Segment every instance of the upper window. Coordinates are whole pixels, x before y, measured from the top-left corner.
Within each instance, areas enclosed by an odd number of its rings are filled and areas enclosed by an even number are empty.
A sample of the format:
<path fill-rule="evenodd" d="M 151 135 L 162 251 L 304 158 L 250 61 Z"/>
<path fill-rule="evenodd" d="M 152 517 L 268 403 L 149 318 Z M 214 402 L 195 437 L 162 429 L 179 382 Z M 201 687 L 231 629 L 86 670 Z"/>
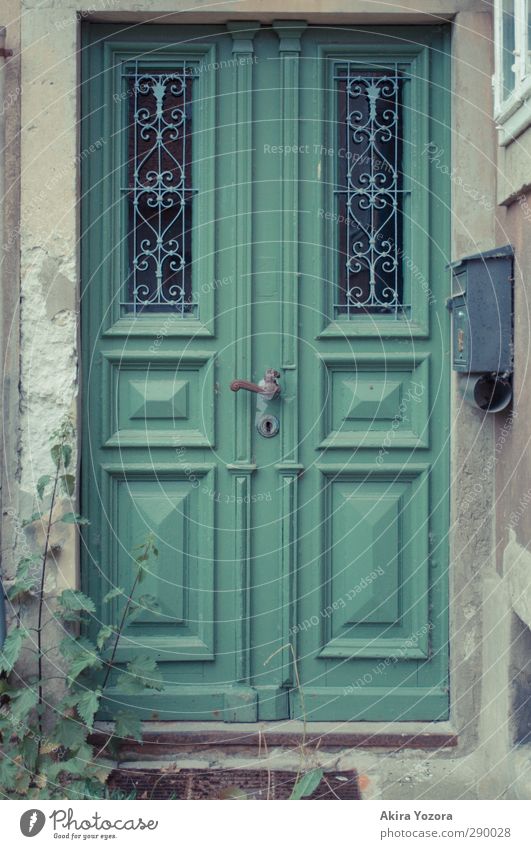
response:
<path fill-rule="evenodd" d="M 336 75 L 337 90 L 338 150 L 337 192 L 339 208 L 339 261 L 336 311 L 343 317 L 352 317 L 365 313 L 398 313 L 402 306 L 402 205 L 403 183 L 401 169 L 402 156 L 401 75 L 397 68 L 368 69 L 350 61 L 347 65 L 338 67 Z"/>
<path fill-rule="evenodd" d="M 500 69 L 501 75 L 501 101 L 502 103 L 508 100 L 516 89 L 517 70 L 516 53 L 516 30 L 515 7 L 515 0 L 502 0 L 501 17 L 501 48 L 502 52 Z"/>
<path fill-rule="evenodd" d="M 172 71 L 141 70 L 137 66 L 127 74 L 129 85 L 127 196 L 128 200 L 128 258 L 129 273 L 126 307 L 137 312 L 177 312 L 183 314 L 193 312 L 191 281 L 192 247 L 192 144 L 191 109 L 194 72 L 183 66 Z"/>
<path fill-rule="evenodd" d="M 501 142 L 506 144 L 531 124 L 531 25 L 529 0 L 495 0 L 495 34 L 496 58 L 494 82 L 495 98 L 495 115 L 501 131 Z"/>

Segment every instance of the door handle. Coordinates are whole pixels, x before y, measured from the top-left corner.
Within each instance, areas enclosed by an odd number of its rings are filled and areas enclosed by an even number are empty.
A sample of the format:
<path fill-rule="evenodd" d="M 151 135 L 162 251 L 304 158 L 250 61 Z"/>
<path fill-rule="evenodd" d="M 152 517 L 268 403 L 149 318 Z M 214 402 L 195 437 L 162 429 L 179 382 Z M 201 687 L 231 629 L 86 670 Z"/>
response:
<path fill-rule="evenodd" d="M 280 396 L 281 388 L 277 381 L 281 374 L 276 369 L 267 369 L 263 380 L 258 384 L 246 380 L 240 379 L 233 380 L 230 385 L 230 389 L 235 392 L 244 389 L 264 396 L 270 399 Z"/>

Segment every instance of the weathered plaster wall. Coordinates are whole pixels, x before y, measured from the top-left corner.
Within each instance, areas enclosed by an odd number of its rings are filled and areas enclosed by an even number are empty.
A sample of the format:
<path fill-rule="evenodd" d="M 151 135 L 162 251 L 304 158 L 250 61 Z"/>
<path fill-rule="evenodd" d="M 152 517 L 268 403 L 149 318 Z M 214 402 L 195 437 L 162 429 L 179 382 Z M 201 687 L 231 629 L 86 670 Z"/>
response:
<path fill-rule="evenodd" d="M 20 146 L 22 306 L 21 313 L 21 505 L 31 497 L 34 481 L 48 470 L 48 437 L 66 412 L 77 408 L 78 239 L 78 105 L 77 93 L 79 16 L 75 0 L 24 0 L 21 31 L 21 69 L 23 88 Z M 367 776 L 365 795 L 386 798 L 444 798 L 494 796 L 505 793 L 515 769 L 510 758 L 508 664 L 512 628 L 507 595 L 502 597 L 493 557 L 493 466 L 486 461 L 494 452 L 494 422 L 462 404 L 454 388 L 452 434 L 452 680 L 452 722 L 461 737 L 457 752 L 397 753 L 346 751 L 333 756 L 338 767 L 353 765 Z M 387 3 L 368 3 L 355 0 L 283 0 L 238 2 L 217 4 L 197 3 L 187 20 L 225 19 L 244 15 L 265 20 L 285 16 L 318 20 L 325 13 L 338 19 L 383 22 L 419 21 L 430 13 L 447 16 L 455 15 L 453 75 L 453 119 L 452 222 L 453 256 L 495 246 L 495 142 L 491 111 L 491 18 L 480 0 L 445 1 L 427 0 L 417 12 L 418 0 L 408 0 L 394 7 Z M 164 13 L 166 22 L 182 20 L 178 9 L 190 7 L 184 0 L 92 0 L 93 17 L 120 20 L 135 20 Z M 71 545 L 64 550 L 60 560 L 64 580 L 75 581 L 76 557 Z M 291 752 L 273 751 L 270 764 L 279 768 L 297 757 Z M 216 765 L 231 756 L 213 750 L 205 759 Z M 474 185 L 474 199 L 465 186 Z M 198 759 L 192 751 L 186 757 Z"/>
<path fill-rule="evenodd" d="M 24 95 L 22 99 L 21 126 L 21 193 L 22 199 L 20 235 L 21 245 L 21 409 L 22 490 L 31 492 L 39 476 L 49 471 L 49 438 L 64 414 L 73 409 L 77 391 L 77 352 L 76 337 L 77 315 L 77 108 L 76 76 L 77 72 L 77 33 L 72 25 L 59 33 L 53 26 L 63 22 L 67 13 L 63 7 L 53 9 L 35 9 L 23 18 L 21 46 Z"/>
<path fill-rule="evenodd" d="M 503 581 L 511 612 L 510 685 L 511 706 L 514 712 L 510 729 L 511 737 L 518 741 L 531 741 L 531 474 L 530 433 L 531 401 L 529 389 L 531 367 L 530 350 L 531 315 L 529 270 L 531 266 L 531 141 L 531 128 L 507 147 L 500 148 L 498 161 L 499 181 L 499 200 L 504 203 L 498 229 L 498 242 L 512 244 L 515 251 L 514 282 L 514 332 L 515 336 L 512 417 L 504 421 L 502 415 L 497 416 L 496 443 L 498 447 L 496 473 L 496 548 L 498 571 Z M 531 771 L 531 754 L 528 754 L 528 776 Z"/>
<path fill-rule="evenodd" d="M 452 461 L 451 488 L 452 510 L 451 545 L 451 618 L 452 622 L 451 687 L 454 720 L 471 747 L 477 745 L 479 727 L 476 721 L 485 703 L 485 691 L 481 673 L 483 661 L 482 648 L 486 636 L 484 628 L 485 580 L 491 568 L 493 474 L 485 464 L 492 451 L 493 426 L 491 421 L 461 400 L 454 375 L 452 398 Z M 495 138 L 491 115 L 492 92 L 490 82 L 492 73 L 491 18 L 488 13 L 458 14 L 454 30 L 453 49 L 452 191 L 452 259 L 492 247 L 494 242 L 495 183 L 494 178 Z"/>
<path fill-rule="evenodd" d="M 4 137 L 2 144 L 4 148 L 2 167 L 4 172 L 3 220 L 1 278 L 0 348 L 2 353 L 1 431 L 3 452 L 0 468 L 1 502 L 2 509 L 1 546 L 4 574 L 12 569 L 13 561 L 12 553 L 19 534 L 16 518 L 18 514 L 17 504 L 19 469 L 19 327 L 20 323 L 19 306 L 19 177 L 20 171 L 19 152 L 20 102 L 20 18 L 18 1 L 0 0 L 0 21 L 5 28 L 5 45 L 13 51 L 13 57 L 0 61 L 4 63 L 4 82 L 3 101 L 0 106 Z"/>
<path fill-rule="evenodd" d="M 511 243 L 515 251 L 514 278 L 514 332 L 515 338 L 514 361 L 515 370 L 513 379 L 514 399 L 512 407 L 513 417 L 507 422 L 507 416 L 499 415 L 497 419 L 497 438 L 499 445 L 499 462 L 497 468 L 497 489 L 496 494 L 498 521 L 497 527 L 498 553 L 498 564 L 501 568 L 504 548 L 512 541 L 524 547 L 529 545 L 531 538 L 531 460 L 529 452 L 531 434 L 528 425 L 531 415 L 531 399 L 529 391 L 529 382 L 531 375 L 531 353 L 529 343 L 531 324 L 531 288 L 529 280 L 529 270 L 531 266 L 531 192 L 522 191 L 518 169 L 515 174 L 511 194 L 516 195 L 510 204 L 501 208 L 502 215 L 498 227 L 498 243 Z M 507 164 L 514 164 L 514 154 L 520 154 L 520 160 L 527 161 L 528 178 L 531 182 L 531 158 L 527 156 L 525 145 L 511 149 L 511 159 L 508 163 L 506 151 L 500 150 L 500 179 L 507 181 L 509 177 L 506 170 Z"/>
<path fill-rule="evenodd" d="M 497 160 L 497 196 L 498 204 L 510 205 L 511 201 L 525 192 L 525 188 L 531 186 L 531 132 L 528 128 L 507 145 L 498 147 Z M 512 225 L 508 222 L 510 229 Z"/>

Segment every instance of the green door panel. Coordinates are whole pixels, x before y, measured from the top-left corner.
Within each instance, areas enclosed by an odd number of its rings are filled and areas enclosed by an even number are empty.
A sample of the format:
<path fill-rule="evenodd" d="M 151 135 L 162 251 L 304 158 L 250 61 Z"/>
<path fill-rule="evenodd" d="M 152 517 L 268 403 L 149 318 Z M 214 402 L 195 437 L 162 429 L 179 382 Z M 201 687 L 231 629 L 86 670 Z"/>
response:
<path fill-rule="evenodd" d="M 159 549 L 155 573 L 147 576 L 141 592 L 154 598 L 124 633 L 116 657 L 125 664 L 140 648 L 160 663 L 165 689 L 137 696 L 109 688 L 101 717 L 132 704 L 145 719 L 256 721 L 306 717 L 310 720 L 442 720 L 448 717 L 448 565 L 449 407 L 447 286 L 449 179 L 424 153 L 429 143 L 449 153 L 448 34 L 445 28 L 317 28 L 300 21 L 278 21 L 271 26 L 239 21 L 217 26 L 114 26 L 89 23 L 83 30 L 82 147 L 82 257 L 83 420 L 82 509 L 92 522 L 84 532 L 82 579 L 89 592 L 100 599 L 116 585 L 128 589 L 133 571 L 132 549 L 153 532 Z M 400 78 L 401 184 L 401 310 L 347 313 L 338 304 L 344 169 L 340 130 L 342 73 L 353 66 L 370 75 L 391 67 Z M 184 309 L 131 309 L 131 291 L 130 140 L 132 74 L 170 74 L 181 67 L 192 75 L 185 115 L 191 162 L 187 245 L 191 256 L 191 294 Z M 234 378 L 260 382 L 267 367 L 280 371 L 281 396 L 273 399 L 228 388 Z M 279 418 L 279 436 L 263 438 L 255 426 L 265 413 Z M 113 622 L 120 598 L 101 604 L 99 621 Z"/>
<path fill-rule="evenodd" d="M 142 349 L 125 351 L 118 349 L 102 351 L 104 375 L 103 380 L 108 382 L 107 390 L 115 402 L 106 423 L 108 428 L 104 445 L 108 447 L 128 447 L 139 446 L 174 447 L 213 446 L 214 432 L 213 408 L 210 402 L 214 391 L 214 353 L 207 351 L 167 351 L 147 354 Z"/>

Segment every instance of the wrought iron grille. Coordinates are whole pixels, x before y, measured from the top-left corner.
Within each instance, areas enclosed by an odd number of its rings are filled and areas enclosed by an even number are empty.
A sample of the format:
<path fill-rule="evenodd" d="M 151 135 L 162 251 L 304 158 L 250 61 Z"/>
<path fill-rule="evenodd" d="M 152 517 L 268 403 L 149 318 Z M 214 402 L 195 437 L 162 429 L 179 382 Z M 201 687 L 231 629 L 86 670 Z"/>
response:
<path fill-rule="evenodd" d="M 340 261 L 338 295 L 335 305 L 336 312 L 349 318 L 364 313 L 391 313 L 397 316 L 402 307 L 402 179 L 401 166 L 402 152 L 401 87 L 404 78 L 396 67 L 370 70 L 350 62 L 337 70 L 338 102 L 338 186 L 336 191 L 339 202 L 339 251 Z"/>
<path fill-rule="evenodd" d="M 173 71 L 153 71 L 139 70 L 138 66 L 126 73 L 129 108 L 127 134 L 128 158 L 128 184 L 125 189 L 128 199 L 128 241 L 129 269 L 125 306 L 127 310 L 137 312 L 175 312 L 182 315 L 192 313 L 197 308 L 193 301 L 191 280 L 192 244 L 192 199 L 194 192 L 191 182 L 192 150 L 191 120 L 192 84 L 198 72 L 184 65 Z"/>

